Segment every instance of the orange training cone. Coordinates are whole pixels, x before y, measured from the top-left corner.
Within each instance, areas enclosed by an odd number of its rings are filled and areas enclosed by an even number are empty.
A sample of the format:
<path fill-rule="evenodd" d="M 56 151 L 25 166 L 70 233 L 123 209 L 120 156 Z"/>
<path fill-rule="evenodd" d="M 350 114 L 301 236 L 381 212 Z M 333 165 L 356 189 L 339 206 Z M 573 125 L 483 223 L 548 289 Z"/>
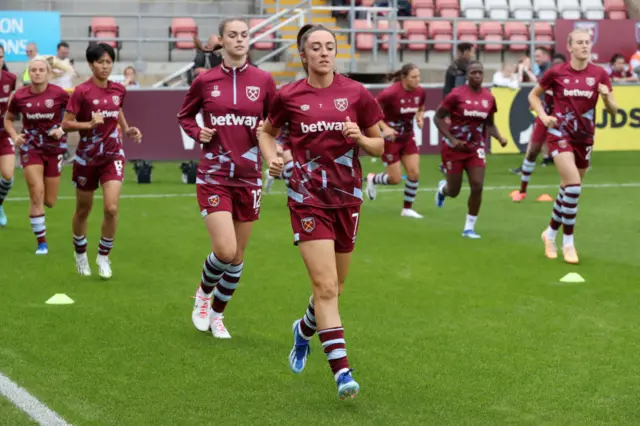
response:
<path fill-rule="evenodd" d="M 554 201 L 552 197 L 550 195 L 546 194 L 541 194 L 537 199 L 538 202 L 552 202 Z"/>

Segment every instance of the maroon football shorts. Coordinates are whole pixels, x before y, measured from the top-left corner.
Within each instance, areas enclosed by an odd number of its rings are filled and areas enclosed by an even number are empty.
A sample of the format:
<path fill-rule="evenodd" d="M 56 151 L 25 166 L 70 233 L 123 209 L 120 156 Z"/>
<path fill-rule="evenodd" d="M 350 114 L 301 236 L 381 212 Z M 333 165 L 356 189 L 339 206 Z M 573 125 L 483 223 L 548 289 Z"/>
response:
<path fill-rule="evenodd" d="M 402 157 L 408 155 L 419 154 L 419 149 L 416 143 L 413 134 L 407 138 L 405 137 L 397 138 L 394 142 L 385 140 L 384 155 L 383 153 L 382 160 L 385 166 L 393 164 L 401 160 Z"/>
<path fill-rule="evenodd" d="M 535 144 L 541 144 L 547 141 L 547 129 L 544 125 L 540 118 L 536 118 L 533 127 L 532 134 L 530 139 L 530 143 Z"/>
<path fill-rule="evenodd" d="M 300 242 L 316 240 L 333 240 L 335 243 L 335 252 L 342 253 L 349 253 L 353 251 L 355 245 L 359 224 L 360 206 L 343 207 L 332 209 L 328 209 L 302 205 L 290 206 L 291 225 L 294 233 L 294 245 Z"/>
<path fill-rule="evenodd" d="M 72 180 L 76 189 L 84 191 L 95 191 L 99 185 L 104 185 L 105 182 L 112 181 L 123 181 L 124 175 L 125 157 L 114 157 L 111 159 L 102 161 L 98 163 L 94 164 L 81 165 L 76 161 L 73 166 L 73 173 Z"/>
<path fill-rule="evenodd" d="M 21 152 L 20 161 L 23 168 L 34 165 L 40 165 L 44 167 L 44 176 L 48 178 L 56 178 L 61 176 L 63 160 L 63 154 L 45 153 L 40 150 L 35 150 L 31 150 Z"/>
<path fill-rule="evenodd" d="M 0 131 L 0 156 L 11 155 L 15 155 L 15 150 L 14 146 L 7 133 L 1 130 Z"/>
<path fill-rule="evenodd" d="M 229 186 L 206 184 L 196 184 L 197 198 L 202 216 L 205 217 L 209 214 L 216 212 L 223 211 L 231 212 L 233 220 L 241 222 L 251 222 L 259 219 L 261 196 L 261 188 L 257 186 Z"/>
<path fill-rule="evenodd" d="M 445 144 L 442 144 L 442 161 L 445 167 L 447 174 L 459 174 L 466 170 L 477 167 L 486 168 L 486 157 L 485 148 L 477 145 L 468 145 L 464 151 L 457 151 Z"/>
<path fill-rule="evenodd" d="M 590 167 L 590 163 L 593 145 L 589 143 L 584 143 L 572 141 L 567 138 L 562 138 L 549 134 L 547 140 L 548 150 L 552 158 L 561 153 L 566 152 L 573 152 L 575 159 L 575 164 L 578 169 L 587 169 Z"/>

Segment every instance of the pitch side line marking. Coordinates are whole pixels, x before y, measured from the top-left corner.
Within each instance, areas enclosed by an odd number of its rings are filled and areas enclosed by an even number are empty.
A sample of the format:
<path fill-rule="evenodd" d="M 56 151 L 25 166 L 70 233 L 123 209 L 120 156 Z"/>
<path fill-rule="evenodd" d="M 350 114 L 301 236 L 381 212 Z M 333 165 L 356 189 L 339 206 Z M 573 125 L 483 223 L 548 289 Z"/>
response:
<path fill-rule="evenodd" d="M 196 197 L 195 191 L 190 193 L 154 194 L 125 194 L 121 195 L 121 199 L 158 199 L 165 198 Z M 582 184 L 584 188 L 602 189 L 605 188 L 640 188 L 640 182 L 630 182 L 628 183 L 614 183 L 592 184 Z M 517 189 L 517 185 L 506 185 L 502 186 L 485 186 L 483 191 L 496 191 L 503 190 L 505 191 Z M 405 192 L 404 185 L 397 185 L 391 188 L 385 188 L 378 185 L 377 191 L 382 193 L 389 192 Z M 528 189 L 557 189 L 559 185 L 529 185 Z M 12 197 L 9 195 L 5 202 L 24 202 L 29 201 L 29 197 Z M 419 188 L 418 192 L 436 192 L 436 187 L 430 187 L 428 188 Z M 60 196 L 57 200 L 75 200 L 75 196 Z M 283 195 L 287 193 L 283 191 L 273 191 L 266 195 Z M 103 197 L 96 194 L 95 199 L 100 199 Z M 463 186 L 462 190 L 469 190 Z"/>
<path fill-rule="evenodd" d="M 72 426 L 55 412 L 50 409 L 43 403 L 33 396 L 27 391 L 21 387 L 0 372 L 0 393 L 31 418 L 39 424 L 43 426 Z"/>

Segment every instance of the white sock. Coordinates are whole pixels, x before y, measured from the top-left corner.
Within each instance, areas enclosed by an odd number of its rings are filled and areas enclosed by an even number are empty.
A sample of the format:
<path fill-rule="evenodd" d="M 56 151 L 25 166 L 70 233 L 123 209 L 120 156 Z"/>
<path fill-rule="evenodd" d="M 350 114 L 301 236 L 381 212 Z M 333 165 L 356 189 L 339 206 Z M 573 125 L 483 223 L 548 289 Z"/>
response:
<path fill-rule="evenodd" d="M 549 238 L 555 240 L 557 236 L 558 232 L 558 230 L 555 230 L 553 229 L 549 226 L 546 231 Z"/>
<path fill-rule="evenodd" d="M 476 220 L 477 222 L 477 216 L 474 216 L 467 214 L 466 219 L 464 230 L 465 231 L 469 230 L 474 231 Z"/>
<path fill-rule="evenodd" d="M 572 234 L 570 235 L 563 235 L 563 246 L 574 246 L 574 235 Z"/>

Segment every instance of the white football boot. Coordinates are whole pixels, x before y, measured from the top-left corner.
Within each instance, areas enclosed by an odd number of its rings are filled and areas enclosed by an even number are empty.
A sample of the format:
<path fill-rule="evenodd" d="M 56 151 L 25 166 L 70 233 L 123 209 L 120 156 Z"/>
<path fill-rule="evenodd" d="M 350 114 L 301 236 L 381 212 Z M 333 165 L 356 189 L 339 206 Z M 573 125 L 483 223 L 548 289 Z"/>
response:
<path fill-rule="evenodd" d="M 212 312 L 211 317 L 211 323 L 210 323 L 212 334 L 215 338 L 222 339 L 230 339 L 231 337 L 230 333 L 229 333 L 224 325 L 223 321 L 223 317 L 221 314 L 217 314 Z"/>
<path fill-rule="evenodd" d="M 86 253 L 77 254 L 79 253 L 75 253 L 76 268 L 79 275 L 84 276 L 91 276 L 91 270 L 89 264 L 88 258 Z"/>
<path fill-rule="evenodd" d="M 194 307 L 192 313 L 192 321 L 196 329 L 203 332 L 209 330 L 210 325 L 211 307 L 211 302 L 212 294 L 206 294 L 199 286 L 195 296 Z"/>
<path fill-rule="evenodd" d="M 96 261 L 98 267 L 98 271 L 99 275 L 102 279 L 110 279 L 112 276 L 112 270 L 110 265 L 110 261 L 108 256 L 98 255 Z"/>
<path fill-rule="evenodd" d="M 401 216 L 405 217 L 409 217 L 413 218 L 422 219 L 424 216 L 416 212 L 415 210 L 411 209 L 403 208 L 401 212 Z"/>

